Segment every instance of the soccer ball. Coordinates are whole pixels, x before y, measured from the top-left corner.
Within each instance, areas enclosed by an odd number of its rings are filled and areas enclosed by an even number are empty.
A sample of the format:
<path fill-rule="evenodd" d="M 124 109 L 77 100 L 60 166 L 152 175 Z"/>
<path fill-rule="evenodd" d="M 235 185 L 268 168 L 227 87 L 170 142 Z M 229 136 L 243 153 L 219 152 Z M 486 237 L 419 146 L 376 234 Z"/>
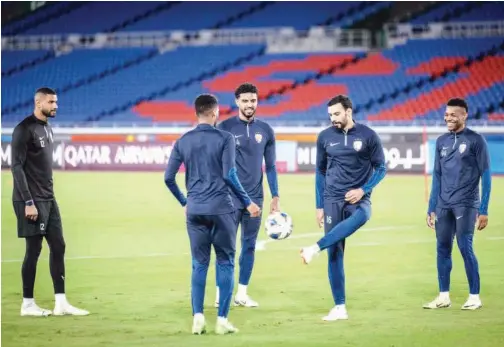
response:
<path fill-rule="evenodd" d="M 277 240 L 285 239 L 291 235 L 293 228 L 292 218 L 288 214 L 284 212 L 274 212 L 268 216 L 265 222 L 265 226 L 266 234 L 271 238 Z"/>

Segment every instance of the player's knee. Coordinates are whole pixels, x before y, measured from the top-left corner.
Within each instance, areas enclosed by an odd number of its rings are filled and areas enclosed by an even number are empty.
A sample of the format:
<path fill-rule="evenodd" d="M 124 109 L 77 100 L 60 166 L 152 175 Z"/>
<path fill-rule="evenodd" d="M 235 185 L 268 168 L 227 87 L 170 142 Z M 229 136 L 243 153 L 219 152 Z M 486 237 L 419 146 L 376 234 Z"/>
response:
<path fill-rule="evenodd" d="M 340 261 L 343 257 L 344 249 L 343 245 L 340 243 L 336 244 L 338 245 L 334 245 L 328 248 L 328 259 L 329 263 L 332 263 Z"/>
<path fill-rule="evenodd" d="M 236 253 L 235 251 L 230 251 L 226 252 L 220 252 L 216 253 L 216 261 L 217 265 L 233 265 L 234 267 L 234 261 Z"/>
<path fill-rule="evenodd" d="M 359 211 L 361 212 L 361 216 L 360 216 L 363 222 L 364 223 L 371 219 L 372 211 L 370 204 L 368 202 L 364 202 L 359 205 Z"/>
<path fill-rule="evenodd" d="M 199 258 L 201 259 L 193 259 L 192 262 L 192 266 L 194 270 L 203 270 L 208 269 L 209 265 L 209 259 L 203 259 Z"/>
<path fill-rule="evenodd" d="M 473 255 L 473 248 L 471 242 L 467 240 L 458 240 L 458 245 L 461 255 L 465 258 L 469 257 Z"/>
<path fill-rule="evenodd" d="M 234 267 L 234 257 L 228 257 L 224 259 L 217 259 L 217 266 L 222 267 Z"/>
<path fill-rule="evenodd" d="M 59 240 L 59 241 L 53 244 L 50 248 L 51 253 L 55 256 L 62 257 L 65 255 L 66 249 L 66 244 L 64 240 Z"/>
<path fill-rule="evenodd" d="M 447 241 L 439 241 L 438 239 L 437 246 L 437 250 L 438 254 L 443 255 L 448 255 L 451 253 L 451 249 L 452 247 L 451 242 Z"/>
<path fill-rule="evenodd" d="M 32 259 L 37 260 L 39 257 L 41 253 L 42 249 L 42 243 L 40 242 L 32 242 L 28 244 L 26 250 L 26 257 Z"/>
<path fill-rule="evenodd" d="M 66 251 L 66 244 L 64 240 L 61 240 L 61 244 L 60 242 L 58 249 L 59 248 L 58 250 L 61 255 L 64 255 Z"/>
<path fill-rule="evenodd" d="M 249 239 L 244 240 L 242 247 L 242 253 L 254 253 L 255 251 L 257 238 L 251 238 Z"/>

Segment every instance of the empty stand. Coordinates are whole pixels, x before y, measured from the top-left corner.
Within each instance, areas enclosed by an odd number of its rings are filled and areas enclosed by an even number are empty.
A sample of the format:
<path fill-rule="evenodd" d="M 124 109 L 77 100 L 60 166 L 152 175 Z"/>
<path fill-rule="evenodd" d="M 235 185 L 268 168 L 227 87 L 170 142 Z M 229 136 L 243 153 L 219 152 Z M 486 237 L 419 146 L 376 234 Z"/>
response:
<path fill-rule="evenodd" d="M 481 38 L 412 40 L 388 50 L 366 54 L 345 53 L 287 54 L 266 54 L 266 46 L 258 44 L 194 47 L 181 47 L 161 53 L 155 48 L 75 50 L 57 57 L 49 51 L 2 51 L 2 122 L 14 122 L 32 112 L 32 92 L 43 84 L 56 88 L 60 98 L 60 114 L 55 122 L 193 122 L 192 102 L 195 95 L 204 92 L 216 93 L 222 105 L 221 112 L 224 116 L 236 113 L 233 92 L 238 84 L 248 81 L 259 86 L 261 103 L 259 114 L 275 122 L 326 122 L 326 100 L 337 93 L 348 93 L 354 101 L 356 118 L 377 121 L 407 121 L 438 119 L 448 98 L 457 95 L 467 98 L 474 112 L 471 116 L 480 119 L 498 120 L 502 112 L 498 106 L 504 93 L 503 58 L 500 50 L 490 50 L 501 44 L 502 37 Z M 135 2 L 118 12 L 113 2 L 83 2 L 75 8 L 69 1 L 36 12 L 35 16 L 18 21 L 7 26 L 10 32 L 22 29 L 26 33 L 36 33 L 161 30 L 216 28 L 248 28 L 268 26 L 290 26 L 304 30 L 315 24 L 345 26 L 389 6 L 389 2 L 362 2 L 327 3 L 245 2 L 228 3 L 224 2 Z M 412 22 L 424 23 L 442 18 L 446 20 L 497 19 L 503 11 L 504 6 L 496 2 L 473 3 L 472 2 L 429 5 Z M 281 17 L 277 13 L 289 13 Z"/>
<path fill-rule="evenodd" d="M 468 56 L 476 56 L 482 51 L 488 50 L 500 42 L 500 38 L 489 39 L 449 40 L 430 40 L 430 49 L 426 49 L 426 41 L 412 41 L 405 45 L 383 53 L 372 54 L 355 64 L 351 64 L 331 73 L 324 73 L 324 69 L 349 57 L 349 55 L 276 55 L 266 56 L 243 68 L 234 69 L 211 80 L 205 81 L 202 85 L 180 90 L 163 98 L 167 101 L 152 101 L 152 110 L 149 101 L 134 109 L 143 117 L 151 115 L 158 121 L 184 120 L 180 113 L 184 108 L 187 120 L 192 118 L 191 103 L 193 96 L 205 91 L 215 93 L 230 106 L 227 110 L 233 111 L 233 90 L 241 81 L 250 81 L 258 85 L 262 98 L 271 93 L 275 96 L 262 102 L 260 114 L 267 118 L 288 121 L 296 121 L 304 119 L 326 119 L 325 103 L 328 99 L 321 96 L 320 90 L 336 88 L 347 91 L 351 95 L 355 105 L 358 118 L 366 117 L 367 113 L 386 111 L 384 118 L 371 115 L 370 120 L 410 120 L 417 116 L 421 116 L 433 108 L 437 109 L 437 103 L 444 104 L 448 98 L 443 91 L 469 95 L 465 79 L 470 71 L 483 72 L 498 68 L 500 58 L 486 60 L 481 69 L 477 63 L 469 69 L 459 69 L 450 74 L 446 73 L 447 69 L 467 61 Z M 495 74 L 493 78 L 479 79 L 472 85 L 472 93 L 499 83 L 499 75 Z M 409 103 L 421 99 L 424 93 L 442 96 L 443 101 Z M 307 80 L 311 83 L 309 88 L 305 88 L 303 82 Z M 304 92 L 296 92 L 296 98 L 291 96 L 296 88 Z M 296 103 L 296 107 L 286 107 L 291 103 Z M 177 112 L 171 112 L 172 106 L 176 107 Z M 186 99 L 186 108 L 180 101 Z M 402 108 L 394 109 L 398 105 L 404 105 Z M 460 86 L 454 91 L 454 86 Z"/>

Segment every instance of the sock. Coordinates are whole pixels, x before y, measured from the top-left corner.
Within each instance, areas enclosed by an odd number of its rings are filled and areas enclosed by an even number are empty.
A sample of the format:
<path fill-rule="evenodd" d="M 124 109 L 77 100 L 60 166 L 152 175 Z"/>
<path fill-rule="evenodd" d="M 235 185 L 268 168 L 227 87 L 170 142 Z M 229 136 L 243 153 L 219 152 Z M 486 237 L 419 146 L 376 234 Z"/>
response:
<path fill-rule="evenodd" d="M 339 304 L 341 305 L 336 305 L 336 308 L 339 309 L 346 309 L 346 305 L 344 304 Z"/>
<path fill-rule="evenodd" d="M 480 294 L 470 294 L 469 297 L 469 299 L 474 300 L 478 300 L 478 301 L 480 300 L 479 295 Z"/>
<path fill-rule="evenodd" d="M 203 313 L 195 313 L 194 315 L 194 319 L 204 319 L 204 317 Z"/>
<path fill-rule="evenodd" d="M 67 304 L 66 294 L 62 293 L 64 294 L 55 294 L 55 301 L 56 305 L 63 305 Z"/>
<path fill-rule="evenodd" d="M 232 295 L 234 284 L 234 264 L 227 262 L 217 263 L 217 275 L 219 291 L 220 295 L 219 302 L 218 317 L 227 317 L 229 312 Z"/>
<path fill-rule="evenodd" d="M 362 208 L 358 208 L 350 217 L 346 219 L 339 223 L 335 226 L 323 237 L 317 242 L 320 251 L 326 249 L 351 235 L 362 226 L 365 224 L 368 219 L 368 215 Z"/>
<path fill-rule="evenodd" d="M 220 293 L 218 285 L 216 288 L 216 297 L 215 301 L 218 302 L 219 302 L 219 299 Z"/>
<path fill-rule="evenodd" d="M 440 292 L 439 295 L 440 298 L 443 299 L 449 299 L 449 292 Z"/>
<path fill-rule="evenodd" d="M 228 321 L 226 317 L 217 316 L 219 317 L 217 317 L 217 322 L 220 324 L 224 324 L 228 322 L 226 321 Z"/>
<path fill-rule="evenodd" d="M 191 292 L 191 297 L 193 312 L 193 314 L 199 313 L 203 313 L 205 290 L 207 273 L 209 264 L 207 263 L 199 263 L 197 260 L 193 259 L 192 269 Z"/>
<path fill-rule="evenodd" d="M 35 304 L 35 302 L 34 298 L 23 298 L 23 305 L 26 305 L 24 306 Z"/>
<path fill-rule="evenodd" d="M 239 297 L 243 297 L 247 295 L 247 285 L 240 284 L 238 285 L 237 296 Z"/>

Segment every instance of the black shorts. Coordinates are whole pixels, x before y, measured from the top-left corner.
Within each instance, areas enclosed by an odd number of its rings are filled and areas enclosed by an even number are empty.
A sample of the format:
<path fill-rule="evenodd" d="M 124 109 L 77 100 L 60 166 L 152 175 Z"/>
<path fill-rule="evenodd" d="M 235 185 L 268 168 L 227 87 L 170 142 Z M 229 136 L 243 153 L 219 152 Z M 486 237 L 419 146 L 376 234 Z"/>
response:
<path fill-rule="evenodd" d="M 23 238 L 40 235 L 41 236 L 52 233 L 58 233 L 62 234 L 62 223 L 59 208 L 56 200 L 50 201 L 35 201 L 35 205 L 38 211 L 38 217 L 36 221 L 33 221 L 25 217 L 25 202 L 12 202 L 17 219 L 17 229 L 19 238 Z"/>

